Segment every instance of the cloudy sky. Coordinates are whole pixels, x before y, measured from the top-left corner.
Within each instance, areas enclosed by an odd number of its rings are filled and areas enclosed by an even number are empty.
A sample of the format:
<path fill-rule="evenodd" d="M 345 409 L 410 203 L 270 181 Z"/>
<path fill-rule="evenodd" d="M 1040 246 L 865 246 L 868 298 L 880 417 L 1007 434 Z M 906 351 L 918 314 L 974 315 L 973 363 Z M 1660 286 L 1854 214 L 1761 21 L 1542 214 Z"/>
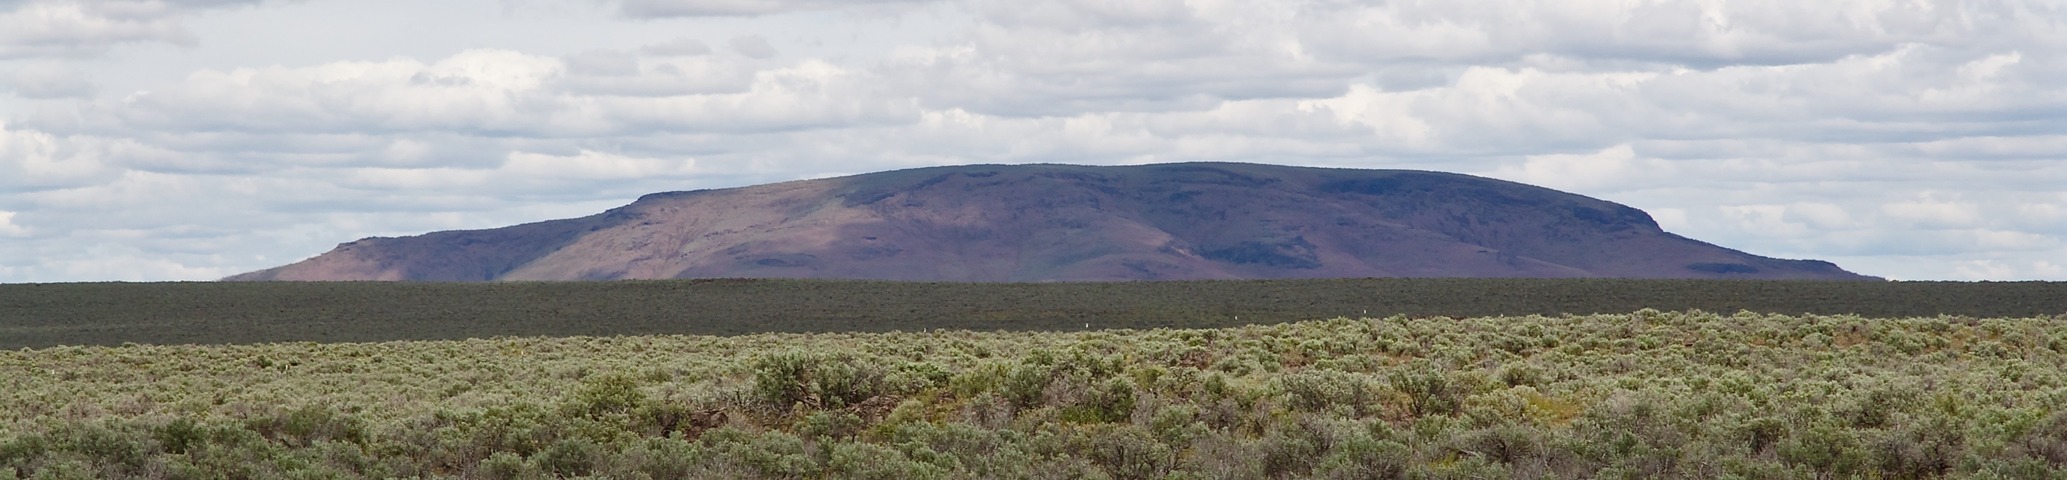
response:
<path fill-rule="evenodd" d="M 1832 260 L 1853 271 L 1899 279 L 2067 279 L 2067 4 L 2053 0 L 1493 0 L 1317 1 L 535 0 L 0 0 L 0 282 L 209 279 L 300 260 L 359 237 L 494 226 L 596 213 L 650 192 L 720 187 L 921 166 L 981 163 L 1131 164 L 1204 160 L 1452 171 L 1526 182 L 1620 202 L 1651 212 L 1669 231 L 1761 255 Z"/>

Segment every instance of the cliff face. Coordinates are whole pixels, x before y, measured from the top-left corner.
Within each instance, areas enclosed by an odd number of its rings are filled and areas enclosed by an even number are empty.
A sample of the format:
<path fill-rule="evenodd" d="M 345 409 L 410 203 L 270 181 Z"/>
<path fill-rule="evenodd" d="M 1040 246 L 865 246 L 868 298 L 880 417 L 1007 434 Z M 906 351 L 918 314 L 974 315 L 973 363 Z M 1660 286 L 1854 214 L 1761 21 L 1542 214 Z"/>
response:
<path fill-rule="evenodd" d="M 1020 281 L 1359 277 L 1623 277 L 1644 278 L 1871 279 L 1826 262 L 1760 257 L 1663 232 L 1646 213 L 1619 204 L 1512 182 L 1436 172 L 1304 168 L 1250 164 L 1192 163 L 1119 167 L 1041 165 L 936 167 L 728 189 L 654 194 L 598 215 L 492 229 L 358 240 L 303 262 L 231 277 L 225 280 L 406 280 L 457 281 L 731 277 L 791 277 L 965 281 Z"/>

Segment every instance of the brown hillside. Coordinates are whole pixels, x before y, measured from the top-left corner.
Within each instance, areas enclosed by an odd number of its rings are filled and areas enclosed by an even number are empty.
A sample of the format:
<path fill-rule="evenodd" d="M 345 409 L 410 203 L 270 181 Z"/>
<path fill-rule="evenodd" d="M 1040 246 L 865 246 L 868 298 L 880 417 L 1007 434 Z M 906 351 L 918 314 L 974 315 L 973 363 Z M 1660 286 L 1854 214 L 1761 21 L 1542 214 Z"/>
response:
<path fill-rule="evenodd" d="M 1251 164 L 1191 163 L 1118 167 L 1045 165 L 937 167 L 727 189 L 653 194 L 598 215 L 484 230 L 438 232 L 411 237 L 362 239 L 303 262 L 231 277 L 225 280 L 592 280 L 638 278 L 771 277 L 992 281 L 1362 277 L 1591 277 L 1798 279 L 1871 279 L 1820 261 L 1773 259 L 1667 234 L 1644 212 L 1622 205 L 1524 184 L 1438 172 L 1307 168 Z"/>

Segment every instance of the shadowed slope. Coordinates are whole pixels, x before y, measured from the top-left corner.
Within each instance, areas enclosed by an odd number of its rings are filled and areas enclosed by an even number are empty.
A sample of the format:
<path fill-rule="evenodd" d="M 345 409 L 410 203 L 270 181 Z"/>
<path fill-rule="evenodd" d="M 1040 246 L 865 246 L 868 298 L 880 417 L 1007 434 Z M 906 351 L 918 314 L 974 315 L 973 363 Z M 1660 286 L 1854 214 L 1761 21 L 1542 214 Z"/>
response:
<path fill-rule="evenodd" d="M 1619 204 L 1517 183 L 1437 172 L 1303 168 L 1251 164 L 1193 163 L 1123 167 L 1041 165 L 937 167 L 729 189 L 655 194 L 595 216 L 494 229 L 360 240 L 304 262 L 228 278 L 232 280 L 568 280 L 646 278 L 775 277 L 990 281 L 1371 277 L 1556 277 L 1868 279 L 1824 262 L 1763 258 L 1663 232 L 1646 213 Z"/>

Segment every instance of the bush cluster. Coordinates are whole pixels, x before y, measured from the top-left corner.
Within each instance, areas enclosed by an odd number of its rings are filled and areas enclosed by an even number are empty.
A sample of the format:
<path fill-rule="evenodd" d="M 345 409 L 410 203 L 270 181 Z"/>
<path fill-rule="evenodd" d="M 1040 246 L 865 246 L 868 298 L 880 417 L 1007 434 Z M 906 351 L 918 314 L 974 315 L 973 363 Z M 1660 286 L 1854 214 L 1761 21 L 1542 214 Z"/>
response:
<path fill-rule="evenodd" d="M 1910 317 L 1918 316 L 2023 317 L 2067 314 L 2067 282 L 1892 282 L 1611 279 L 1373 278 L 1211 281 L 1003 283 L 861 281 L 778 279 L 701 279 L 593 282 L 305 282 L 0 284 L 0 350 L 64 345 L 179 344 L 183 343 L 362 342 L 463 339 L 498 336 L 727 335 L 779 332 L 911 331 L 937 329 L 1033 331 L 1223 327 L 1352 316 L 1464 317 L 1497 315 L 1622 313 L 1642 308 Z M 1826 333 L 1824 338 L 1841 343 L 1852 338 Z M 1527 348 L 1525 343 L 1491 345 L 1504 349 Z"/>
<path fill-rule="evenodd" d="M 1645 311 L 1622 315 L 1347 319 L 1227 328 L 1038 333 L 943 331 L 866 334 L 532 338 L 342 344 L 68 347 L 0 352 L 0 478 L 846 478 L 869 479 L 1052 478 L 1161 479 L 1277 478 L 2061 478 L 2067 462 L 2067 317 L 2020 318 L 1799 316 Z"/>

